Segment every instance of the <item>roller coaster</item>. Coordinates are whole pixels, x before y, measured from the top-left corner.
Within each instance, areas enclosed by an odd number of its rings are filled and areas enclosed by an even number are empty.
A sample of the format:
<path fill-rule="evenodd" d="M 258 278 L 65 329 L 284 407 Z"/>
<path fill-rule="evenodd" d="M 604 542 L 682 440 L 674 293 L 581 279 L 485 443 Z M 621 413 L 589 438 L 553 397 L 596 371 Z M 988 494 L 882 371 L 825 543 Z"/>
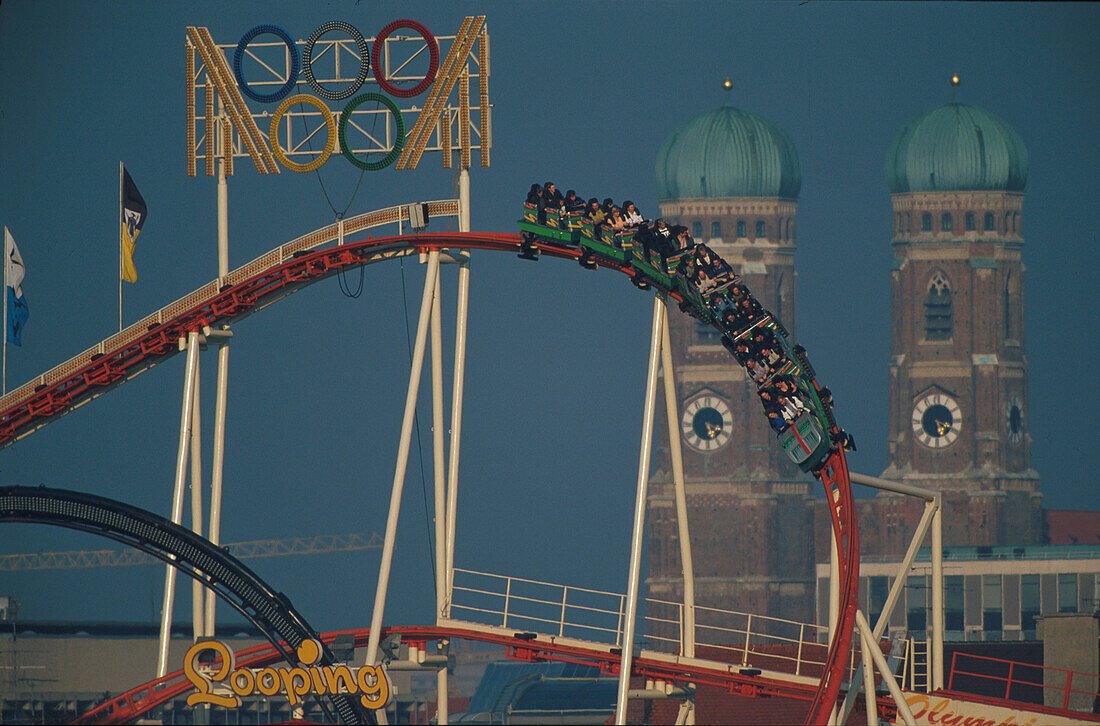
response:
<path fill-rule="evenodd" d="M 779 432 L 779 443 L 794 461 L 821 480 L 829 503 L 840 568 L 840 604 L 833 637 L 817 678 L 758 678 L 760 672 L 744 675 L 727 666 L 686 661 L 681 657 L 631 660 L 631 673 L 672 682 L 705 682 L 762 694 L 780 694 L 811 701 L 805 722 L 824 723 L 829 717 L 846 676 L 858 606 L 858 537 L 843 432 L 836 426 L 827 400 L 803 351 L 790 341 L 781 323 L 764 310 L 747 321 L 728 316 L 726 311 L 747 293 L 737 279 L 704 291 L 692 286 L 684 272 L 687 259 L 655 259 L 646 250 L 623 239 L 601 239 L 568 229 L 551 227 L 529 219 L 520 223 L 521 233 L 423 232 L 346 241 L 375 226 L 410 221 L 409 204 L 358 215 L 304 235 L 205 285 L 0 398 L 0 449 L 9 445 L 180 352 L 189 334 L 232 324 L 302 288 L 352 268 L 410 256 L 472 249 L 512 253 L 526 259 L 546 258 L 572 260 L 589 269 L 602 268 L 626 274 L 636 286 L 678 303 L 683 311 L 719 328 L 729 351 L 742 366 L 748 359 L 738 354 L 737 343 L 759 333 L 780 348 L 763 384 L 783 378 L 793 381 L 807 406 Z M 504 629 L 491 637 L 506 641 L 516 658 L 593 658 L 591 647 L 563 645 L 561 639 L 520 638 Z M 457 200 L 425 202 L 421 210 L 431 219 L 459 214 Z M 600 650 L 601 669 L 614 673 L 623 650 Z M 155 543 L 163 522 L 129 544 Z M 343 721 L 358 718 L 337 706 Z M 295 640 L 280 629 L 279 636 L 293 647 Z M 454 626 L 445 635 L 454 637 L 461 628 Z"/>

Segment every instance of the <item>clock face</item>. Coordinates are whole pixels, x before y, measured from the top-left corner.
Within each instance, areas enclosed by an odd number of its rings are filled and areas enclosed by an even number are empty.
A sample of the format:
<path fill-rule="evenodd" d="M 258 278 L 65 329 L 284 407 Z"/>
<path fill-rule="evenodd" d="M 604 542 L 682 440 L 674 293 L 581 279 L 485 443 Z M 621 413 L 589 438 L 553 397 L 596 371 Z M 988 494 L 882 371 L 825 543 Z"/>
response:
<path fill-rule="evenodd" d="M 1010 397 L 1006 406 L 1005 416 L 1006 434 L 1009 442 L 1014 445 L 1019 444 L 1022 439 L 1024 431 L 1024 416 L 1022 403 L 1018 397 L 1014 395 Z"/>
<path fill-rule="evenodd" d="M 961 429 L 962 419 L 960 410 L 955 400 L 946 394 L 934 393 L 923 398 L 915 405 L 912 416 L 912 426 L 918 441 L 931 448 L 941 448 L 951 445 L 957 438 Z"/>
<path fill-rule="evenodd" d="M 702 395 L 692 400 L 685 406 L 681 421 L 681 430 L 688 445 L 697 450 L 706 452 L 713 451 L 723 446 L 730 440 L 732 432 L 732 415 L 726 402 L 714 395 Z"/>

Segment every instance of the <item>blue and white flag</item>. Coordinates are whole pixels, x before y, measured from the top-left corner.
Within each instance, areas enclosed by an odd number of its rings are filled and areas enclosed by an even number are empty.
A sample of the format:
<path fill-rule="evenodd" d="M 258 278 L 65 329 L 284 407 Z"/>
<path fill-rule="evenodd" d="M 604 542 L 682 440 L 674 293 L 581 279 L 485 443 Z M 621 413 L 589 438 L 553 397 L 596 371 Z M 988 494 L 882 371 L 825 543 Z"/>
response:
<path fill-rule="evenodd" d="M 22 292 L 21 285 L 25 275 L 25 265 L 18 249 L 8 229 L 4 228 L 5 251 L 5 259 L 4 280 L 6 289 L 7 305 L 6 340 L 17 345 L 21 345 L 21 331 L 29 315 L 28 307 Z"/>

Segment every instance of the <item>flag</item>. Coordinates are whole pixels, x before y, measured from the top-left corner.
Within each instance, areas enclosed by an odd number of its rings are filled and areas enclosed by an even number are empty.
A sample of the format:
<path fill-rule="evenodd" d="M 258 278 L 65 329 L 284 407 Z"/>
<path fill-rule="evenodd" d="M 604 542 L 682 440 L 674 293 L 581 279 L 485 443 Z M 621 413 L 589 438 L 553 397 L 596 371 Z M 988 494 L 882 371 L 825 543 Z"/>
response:
<path fill-rule="evenodd" d="M 137 274 L 133 259 L 137 237 L 145 221 L 147 214 L 145 201 L 133 182 L 128 171 L 123 169 L 121 234 L 123 259 L 122 266 L 122 280 L 133 283 L 137 283 Z"/>
<path fill-rule="evenodd" d="M 23 326 L 29 315 L 28 307 L 22 292 L 21 286 L 25 273 L 25 266 L 20 253 L 6 226 L 4 230 L 5 250 L 5 264 L 4 275 L 7 303 L 6 340 L 17 345 L 21 345 L 21 333 Z"/>

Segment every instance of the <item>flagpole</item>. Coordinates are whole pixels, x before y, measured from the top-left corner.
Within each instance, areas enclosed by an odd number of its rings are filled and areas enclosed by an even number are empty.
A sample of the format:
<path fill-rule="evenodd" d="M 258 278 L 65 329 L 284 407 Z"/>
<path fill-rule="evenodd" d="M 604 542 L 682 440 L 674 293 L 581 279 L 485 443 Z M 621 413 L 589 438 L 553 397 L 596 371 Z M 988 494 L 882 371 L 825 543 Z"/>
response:
<path fill-rule="evenodd" d="M 4 240 L 5 256 L 3 278 L 4 282 L 3 301 L 3 319 L 4 323 L 3 342 L 2 383 L 2 392 L 0 395 L 6 394 L 6 355 L 8 326 L 10 325 L 7 306 L 8 298 L 7 288 L 8 284 L 8 270 L 11 252 L 7 248 L 7 241 L 10 236 L 10 232 L 5 224 L 4 229 Z"/>
<path fill-rule="evenodd" d="M 123 206 L 124 164 L 120 159 L 119 186 L 119 254 L 118 277 L 118 324 L 119 332 L 122 332 L 122 316 L 123 262 L 123 227 L 122 222 L 124 218 Z"/>

